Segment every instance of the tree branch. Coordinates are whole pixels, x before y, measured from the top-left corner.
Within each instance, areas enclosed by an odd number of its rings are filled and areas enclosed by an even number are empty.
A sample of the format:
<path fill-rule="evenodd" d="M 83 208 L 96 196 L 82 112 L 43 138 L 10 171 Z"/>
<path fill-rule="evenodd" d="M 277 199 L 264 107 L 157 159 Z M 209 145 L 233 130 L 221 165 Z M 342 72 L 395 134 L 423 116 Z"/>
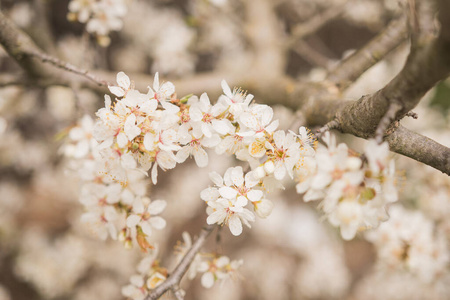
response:
<path fill-rule="evenodd" d="M 191 263 L 204 244 L 207 238 L 216 226 L 213 225 L 206 225 L 202 230 L 199 236 L 192 246 L 175 269 L 164 282 L 153 290 L 144 300 L 155 300 L 162 296 L 166 292 L 170 289 L 175 288 L 179 285 L 182 278 L 187 271 Z"/>
<path fill-rule="evenodd" d="M 450 5 L 449 1 L 439 0 L 440 6 L 438 10 L 441 29 L 438 37 L 431 38 L 429 33 L 415 39 L 419 44 L 412 43 L 410 53 L 404 67 L 394 79 L 383 88 L 373 94 L 364 96 L 357 101 L 352 102 L 340 100 L 339 92 L 329 86 L 333 84 L 329 82 L 302 84 L 290 102 L 298 105 L 298 98 L 303 105 L 303 111 L 308 125 L 323 125 L 335 119 L 338 123 L 338 128 L 341 132 L 351 134 L 363 138 L 371 138 L 375 136 L 377 130 L 383 134 L 393 120 L 398 120 L 410 112 L 419 102 L 426 92 L 436 85 L 440 80 L 444 79 L 450 75 L 450 23 L 448 16 Z M 450 175 L 450 149 L 430 139 L 401 127 L 397 128 L 391 132 L 385 138 L 388 142 L 392 151 L 402 154 L 427 164 L 445 173 Z M 419 30 L 423 27 L 430 32 L 428 25 L 422 22 Z M 429 151 L 426 156 L 422 149 Z"/>

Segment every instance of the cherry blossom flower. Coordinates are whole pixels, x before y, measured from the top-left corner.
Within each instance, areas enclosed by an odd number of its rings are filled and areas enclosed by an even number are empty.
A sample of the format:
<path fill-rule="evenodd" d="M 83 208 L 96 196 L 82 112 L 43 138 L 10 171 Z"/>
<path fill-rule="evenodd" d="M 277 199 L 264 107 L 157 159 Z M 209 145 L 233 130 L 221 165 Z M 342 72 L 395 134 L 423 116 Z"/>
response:
<path fill-rule="evenodd" d="M 172 113 L 177 113 L 181 109 L 177 106 L 169 102 L 171 95 L 175 93 L 175 86 L 170 82 L 166 82 L 161 85 L 160 86 L 159 79 L 159 75 L 157 71 L 155 74 L 153 85 L 153 90 L 149 85 L 149 93 L 153 96 L 152 98 L 157 100 L 162 106 L 163 108 Z"/>
<path fill-rule="evenodd" d="M 128 228 L 133 229 L 139 226 L 147 237 L 151 235 L 154 228 L 159 230 L 163 229 L 166 225 L 166 221 L 158 215 L 164 210 L 167 205 L 165 201 L 161 200 L 150 201 L 151 200 L 147 198 L 141 199 L 137 199 L 133 204 L 132 210 L 127 218 L 126 223 Z"/>

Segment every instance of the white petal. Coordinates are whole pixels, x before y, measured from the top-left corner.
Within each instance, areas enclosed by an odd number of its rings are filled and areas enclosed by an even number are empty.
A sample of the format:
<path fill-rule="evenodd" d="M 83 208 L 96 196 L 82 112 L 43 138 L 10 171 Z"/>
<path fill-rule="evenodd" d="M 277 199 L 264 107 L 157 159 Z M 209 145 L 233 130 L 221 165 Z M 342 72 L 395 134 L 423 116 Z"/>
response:
<path fill-rule="evenodd" d="M 230 88 L 225 80 L 222 80 L 221 82 L 221 86 L 225 95 L 230 98 L 234 97 L 233 96 L 233 95 Z"/>
<path fill-rule="evenodd" d="M 235 207 L 243 207 L 247 205 L 248 204 L 248 200 L 247 198 L 243 196 L 239 196 L 237 199 L 236 204 L 235 202 Z"/>
<path fill-rule="evenodd" d="M 263 191 L 259 190 L 252 190 L 247 193 L 247 198 L 251 201 L 253 202 L 258 201 L 263 197 Z"/>
<path fill-rule="evenodd" d="M 129 77 L 123 72 L 119 72 L 116 77 L 116 82 L 117 80 L 118 85 L 126 91 L 127 90 L 130 88 L 131 84 Z"/>
<path fill-rule="evenodd" d="M 134 227 L 140 222 L 141 218 L 140 216 L 132 214 L 127 218 L 126 223 L 127 227 L 132 228 Z"/>
<path fill-rule="evenodd" d="M 222 135 L 224 135 L 230 132 L 230 128 L 228 122 L 225 120 L 218 120 L 214 119 L 211 121 L 213 129 L 218 133 Z"/>
<path fill-rule="evenodd" d="M 137 126 L 136 125 L 136 116 L 133 114 L 131 114 L 126 120 L 124 125 L 124 129 L 125 133 L 130 141 L 131 141 L 137 136 L 141 133 L 141 129 Z"/>
<path fill-rule="evenodd" d="M 203 274 L 201 278 L 201 283 L 203 287 L 207 288 L 211 288 L 214 284 L 214 276 L 211 272 L 207 272 Z"/>
<path fill-rule="evenodd" d="M 285 140 L 285 132 L 281 130 L 278 130 L 273 134 L 273 138 L 276 146 L 278 149 L 282 148 Z"/>
<path fill-rule="evenodd" d="M 208 156 L 206 152 L 206 151 L 201 148 L 198 148 L 196 152 L 194 149 L 194 158 L 196 163 L 198 167 L 206 167 L 208 164 Z"/>
<path fill-rule="evenodd" d="M 189 157 L 191 150 L 192 147 L 190 146 L 186 146 L 184 147 L 178 151 L 176 155 L 176 159 L 178 163 L 182 163 Z"/>
<path fill-rule="evenodd" d="M 157 183 L 157 178 L 158 172 L 157 168 L 158 164 L 156 162 L 153 166 L 151 173 L 151 176 L 153 184 L 156 185 Z"/>
<path fill-rule="evenodd" d="M 219 189 L 219 191 L 220 195 L 225 198 L 228 199 L 234 199 L 237 195 L 238 192 L 234 189 L 230 187 L 226 186 L 224 186 Z"/>
<path fill-rule="evenodd" d="M 147 236 L 151 236 L 153 229 L 152 231 L 152 227 L 151 225 L 148 221 L 146 222 L 142 222 L 141 225 L 142 230 Z"/>
<path fill-rule="evenodd" d="M 127 145 L 128 141 L 128 139 L 126 135 L 124 134 L 126 133 L 120 132 L 117 136 L 117 143 L 119 147 L 119 148 L 123 148 Z"/>
<path fill-rule="evenodd" d="M 154 228 L 160 230 L 166 227 L 166 221 L 161 217 L 157 216 L 155 217 L 151 217 L 149 221 Z"/>
<path fill-rule="evenodd" d="M 125 91 L 120 87 L 114 86 L 108 86 L 109 89 L 111 93 L 118 97 L 123 97 L 125 95 Z"/>
<path fill-rule="evenodd" d="M 144 137 L 144 145 L 145 149 L 149 151 L 153 151 L 155 148 L 155 142 L 156 136 L 153 134 L 149 132 L 147 132 Z"/>
<path fill-rule="evenodd" d="M 125 153 L 127 154 L 123 154 L 121 158 L 121 165 L 126 169 L 134 169 L 137 167 L 137 163 L 132 154 L 130 153 Z"/>
<path fill-rule="evenodd" d="M 214 172 L 210 172 L 209 175 L 210 178 L 216 186 L 220 187 L 223 186 L 223 178 L 217 172 L 213 171 Z"/>
<path fill-rule="evenodd" d="M 190 106 L 192 107 L 189 109 L 189 115 L 191 120 L 194 121 L 201 121 L 203 117 L 203 115 L 198 105 L 194 106 Z"/>
<path fill-rule="evenodd" d="M 231 175 L 231 181 L 232 181 L 234 185 L 238 187 L 243 185 L 244 181 L 244 176 L 242 167 L 235 167 L 237 168 L 233 168 L 230 175 Z"/>
<path fill-rule="evenodd" d="M 231 216 L 229 220 L 228 225 L 232 234 L 235 236 L 239 236 L 242 232 L 242 223 L 239 217 L 235 214 Z"/>
<path fill-rule="evenodd" d="M 156 201 L 152 201 L 148 207 L 147 211 L 152 215 L 156 215 L 161 213 L 165 208 L 167 206 L 167 202 L 163 200 L 154 200 Z"/>
<path fill-rule="evenodd" d="M 207 224 L 211 225 L 212 224 L 219 223 L 217 224 L 222 224 L 225 219 L 227 215 L 225 211 L 223 210 L 219 210 L 212 213 L 212 214 L 208 216 L 207 220 Z"/>
<path fill-rule="evenodd" d="M 205 201 L 216 201 L 219 196 L 220 195 L 217 189 L 209 187 L 201 191 L 200 196 L 201 199 Z"/>
<path fill-rule="evenodd" d="M 155 74 L 153 85 L 153 90 L 156 92 L 154 93 L 158 92 L 159 88 L 159 74 L 157 71 Z"/>
<path fill-rule="evenodd" d="M 277 180 L 281 180 L 285 177 L 286 173 L 286 169 L 282 163 L 277 163 L 277 166 L 275 167 L 274 176 Z"/>

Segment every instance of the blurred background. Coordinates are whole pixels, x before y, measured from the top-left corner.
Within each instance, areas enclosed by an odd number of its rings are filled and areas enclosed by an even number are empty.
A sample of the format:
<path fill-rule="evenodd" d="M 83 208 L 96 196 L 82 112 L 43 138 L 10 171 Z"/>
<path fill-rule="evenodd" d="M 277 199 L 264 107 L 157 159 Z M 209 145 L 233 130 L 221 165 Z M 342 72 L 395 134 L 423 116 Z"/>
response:
<path fill-rule="evenodd" d="M 281 129 L 302 123 L 302 114 L 282 106 L 284 94 L 297 81 L 320 81 L 337 62 L 375 37 L 393 19 L 404 13 L 404 1 L 390 0 L 139 0 L 128 1 L 121 31 L 110 31 L 108 46 L 99 45 L 97 36 L 87 33 L 85 24 L 68 20 L 69 0 L 0 0 L 0 10 L 29 35 L 47 53 L 99 74 L 114 74 L 123 70 L 134 80 L 151 85 L 154 72 L 159 72 L 161 79 L 174 81 L 179 96 L 207 91 L 213 102 L 221 93 L 220 80 L 224 79 L 255 94 L 257 103 L 272 103 Z M 61 152 L 63 141 L 60 137 L 85 114 L 93 115 L 103 104 L 103 91 L 75 86 L 37 86 L 25 84 L 19 85 L 0 84 L 0 300 L 45 299 L 107 300 L 124 299 L 120 291 L 135 271 L 137 263 L 143 256 L 139 249 L 125 250 L 122 244 L 109 240 L 105 242 L 96 239 L 79 220 L 83 207 L 78 203 L 79 183 Z M 209 290 L 201 287 L 199 278 L 181 282 L 187 299 L 450 299 L 449 252 L 450 228 L 450 181 L 447 175 L 405 157 L 395 156 L 400 196 L 391 230 L 413 223 L 427 236 L 426 242 L 435 248 L 432 257 L 409 253 L 392 253 L 369 235 L 359 234 L 353 241 L 343 242 L 337 230 L 322 220 L 314 203 L 304 203 L 291 183 L 286 182 L 286 190 L 269 195 L 275 206 L 270 218 L 256 221 L 252 229 L 235 238 L 226 229 L 211 238 L 205 248 L 236 259 L 244 259 L 240 279 L 219 283 Z M 157 186 L 148 185 L 148 195 L 153 199 L 164 199 L 169 203 L 163 215 L 169 225 L 152 237 L 158 243 L 161 263 L 170 269 L 173 265 L 173 249 L 184 230 L 195 236 L 206 221 L 205 204 L 199 198 L 200 191 L 211 184 L 207 173 L 213 170 L 220 173 L 237 162 L 231 157 L 219 157 L 212 154 L 208 168 L 200 169 L 191 160 L 160 175 Z M 403 125 L 450 147 L 450 83 L 447 79 L 431 91 L 415 110 L 420 119 L 402 121 Z M 357 99 L 382 87 L 400 70 L 408 53 L 408 45 L 407 40 L 369 70 L 342 94 L 344 98 Z M 20 72 L 19 66 L 0 47 L 0 73 L 7 74 Z M 362 151 L 365 141 L 342 135 L 340 139 L 358 151 Z M 403 261 L 416 257 L 420 262 L 413 268 L 404 267 L 412 264 L 390 263 L 382 259 L 394 256 Z M 313 20 L 327 20 L 309 33 Z M 140 92 L 147 92 L 144 84 Z"/>

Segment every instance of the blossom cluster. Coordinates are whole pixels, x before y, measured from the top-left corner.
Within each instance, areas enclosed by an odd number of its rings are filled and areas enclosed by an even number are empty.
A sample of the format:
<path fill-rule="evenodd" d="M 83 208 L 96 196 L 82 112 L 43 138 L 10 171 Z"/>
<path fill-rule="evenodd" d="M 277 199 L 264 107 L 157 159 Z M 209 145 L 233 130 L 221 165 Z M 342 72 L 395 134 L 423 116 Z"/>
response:
<path fill-rule="evenodd" d="M 410 211 L 399 205 L 395 205 L 390 208 L 390 222 L 384 223 L 376 230 L 365 233 L 366 239 L 374 243 L 376 248 L 379 259 L 378 264 L 379 268 L 390 271 L 394 270 L 402 272 L 406 270 L 425 283 L 431 283 L 440 279 L 447 271 L 450 261 L 450 253 L 445 233 L 441 228 L 437 228 L 434 223 L 419 211 Z"/>
<path fill-rule="evenodd" d="M 68 140 L 62 150 L 66 156 L 72 158 L 69 168 L 75 170 L 82 183 L 79 201 L 84 206 L 86 211 L 81 217 L 82 222 L 86 223 L 94 234 L 104 240 L 109 236 L 113 239 L 119 239 L 128 249 L 133 243 L 137 243 L 144 251 L 153 247 L 149 239 L 153 229 L 163 229 L 166 224 L 165 220 L 158 215 L 165 209 L 167 203 L 163 200 L 151 200 L 145 196 L 147 189 L 144 175 L 139 172 L 131 170 L 126 171 L 129 182 L 117 182 L 105 169 L 106 165 L 99 151 L 99 144 L 93 137 L 94 122 L 87 114 L 68 133 Z"/>
<path fill-rule="evenodd" d="M 347 240 L 352 239 L 359 230 L 377 227 L 381 222 L 388 219 L 386 208 L 387 204 L 397 201 L 397 191 L 395 185 L 395 167 L 394 162 L 388 159 L 389 148 L 386 142 L 378 146 L 375 140 L 369 140 L 363 157 L 349 150 L 345 144 L 336 145 L 335 137 L 326 131 L 323 139 L 326 145 L 318 148 L 315 162 L 309 164 L 308 175 L 303 177 L 296 187 L 298 193 L 305 193 L 303 201 L 321 200 L 320 207 L 332 225 L 340 227 L 342 237 Z"/>
<path fill-rule="evenodd" d="M 71 21 L 77 21 L 81 23 L 86 23 L 86 30 L 96 36 L 100 45 L 107 46 L 110 42 L 109 36 L 110 31 L 117 31 L 123 28 L 123 24 L 122 20 L 127 12 L 127 0 L 71 0 L 68 7 L 69 8 L 68 19 Z"/>
<path fill-rule="evenodd" d="M 157 184 L 159 169 L 166 171 L 192 157 L 198 167 L 207 167 L 209 160 L 208 150 L 214 150 L 218 155 L 229 154 L 248 164 L 246 168 L 239 166 L 228 168 L 222 176 L 216 172 L 209 173 L 214 185 L 201 191 L 200 197 L 207 205 L 207 223 L 228 226 L 233 236 L 241 235 L 244 225 L 251 227 L 257 216 L 264 218 L 270 215 L 274 205 L 267 195 L 271 191 L 282 188 L 286 178 L 297 182 L 297 192 L 305 194 L 304 201 L 324 199 L 320 205 L 331 223 L 340 227 L 343 239 L 352 239 L 360 228 L 377 227 L 380 221 L 387 219 L 386 204 L 397 200 L 394 177 L 394 164 L 388 161 L 388 147 L 371 141 L 362 157 L 350 151 L 345 144 L 336 145 L 335 138 L 327 132 L 323 139 L 326 145 L 318 147 L 314 136 L 304 127 L 299 127 L 298 132 L 278 130 L 278 120 L 273 120 L 273 110 L 270 106 L 253 103 L 253 95 L 236 88 L 232 91 L 224 79 L 221 84 L 223 93 L 213 105 L 206 93 L 178 98 L 171 82 L 161 82 L 156 72 L 153 84 L 145 94 L 133 88 L 134 84 L 124 72 L 118 72 L 117 85 L 108 87 L 115 99 L 105 94 L 105 106 L 96 112 L 98 119 L 94 122 L 88 117 L 84 117 L 79 125 L 69 131 L 69 143 L 63 148 L 66 155 L 77 159 L 74 168 L 79 171 L 83 184 L 80 200 L 87 210 L 81 219 L 90 224 L 101 238 L 109 236 L 120 239 L 128 248 L 135 242 L 144 252 L 155 248 L 150 240 L 153 229 L 163 229 L 167 223 L 159 215 L 167 205 L 163 200 L 150 200 L 146 195 L 145 177 L 149 175 L 153 184 Z M 202 286 L 211 287 L 217 279 L 228 278 L 241 265 L 241 261 L 230 261 L 226 256 L 211 255 L 197 255 L 191 267 L 189 277 L 193 278 L 198 272 L 202 273 Z M 168 272 L 158 264 L 152 255 L 147 258 L 145 270 L 131 278 L 131 284 L 123 289 L 123 294 L 134 299 L 141 299 L 166 278 Z M 190 239 L 185 238 L 185 245 L 190 244 Z"/>

